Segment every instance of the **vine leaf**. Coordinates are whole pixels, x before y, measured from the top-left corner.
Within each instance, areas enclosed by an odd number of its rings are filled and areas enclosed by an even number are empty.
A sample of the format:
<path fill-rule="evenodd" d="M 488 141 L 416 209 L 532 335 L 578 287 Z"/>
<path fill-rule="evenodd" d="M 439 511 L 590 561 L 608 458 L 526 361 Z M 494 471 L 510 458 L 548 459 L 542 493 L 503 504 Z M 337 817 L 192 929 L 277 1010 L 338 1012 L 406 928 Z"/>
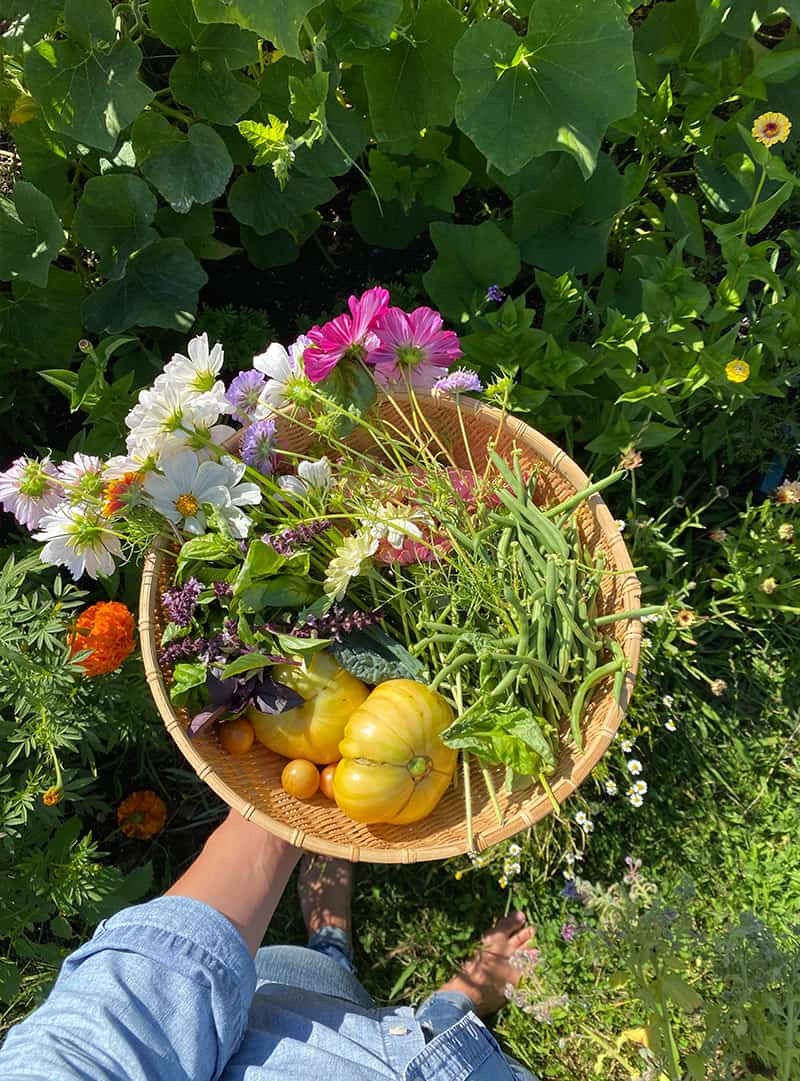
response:
<path fill-rule="evenodd" d="M 0 196 L 0 279 L 9 281 L 20 277 L 40 287 L 46 287 L 50 265 L 64 243 L 65 237 L 51 200 L 31 183 L 19 180 L 10 197 Z"/>

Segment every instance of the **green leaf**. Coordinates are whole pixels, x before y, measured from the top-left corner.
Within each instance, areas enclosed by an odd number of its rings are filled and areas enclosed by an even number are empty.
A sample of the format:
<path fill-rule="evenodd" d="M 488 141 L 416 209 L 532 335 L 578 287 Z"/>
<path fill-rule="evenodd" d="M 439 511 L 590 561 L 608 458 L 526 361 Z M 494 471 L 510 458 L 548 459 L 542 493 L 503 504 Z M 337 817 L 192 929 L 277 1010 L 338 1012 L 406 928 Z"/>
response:
<path fill-rule="evenodd" d="M 339 641 L 333 643 L 330 650 L 341 667 L 367 684 L 375 685 L 391 679 L 401 678 L 424 682 L 425 668 L 403 645 L 377 626 L 373 625 L 346 635 Z"/>
<path fill-rule="evenodd" d="M 258 652 L 250 652 L 235 659 L 226 665 L 222 671 L 221 678 L 224 679 L 250 671 L 270 666 L 276 662 L 269 656 Z"/>
<path fill-rule="evenodd" d="M 117 281 L 109 281 L 86 300 L 83 311 L 87 326 L 93 331 L 115 333 L 135 326 L 157 326 L 185 332 L 191 327 L 196 310 L 199 290 L 207 282 L 207 276 L 184 242 L 177 238 L 164 238 L 131 256 L 124 277 Z"/>
<path fill-rule="evenodd" d="M 367 244 L 401 251 L 407 248 L 415 237 L 422 233 L 432 222 L 445 219 L 448 215 L 435 207 L 415 201 L 407 210 L 399 200 L 381 201 L 379 206 L 371 190 L 363 190 L 355 194 L 351 203 L 351 215 L 354 226 L 361 237 Z"/>
<path fill-rule="evenodd" d="M 163 205 L 158 209 L 155 220 L 156 227 L 163 236 L 177 236 L 189 243 L 200 238 L 210 237 L 213 233 L 215 226 L 213 208 L 209 205 L 201 205 L 197 203 L 184 213 Z"/>
<path fill-rule="evenodd" d="M 88 49 L 74 40 L 40 41 L 25 56 L 25 76 L 29 89 L 41 107 L 46 122 L 52 129 L 87 145 L 108 152 L 113 150 L 121 133 L 153 98 L 153 91 L 136 77 L 143 54 L 129 39 L 122 39 L 109 46 L 95 45 Z"/>
<path fill-rule="evenodd" d="M 493 221 L 486 221 L 477 226 L 455 225 L 435 221 L 430 228 L 431 237 L 438 253 L 438 257 L 423 278 L 426 289 L 443 314 L 454 321 L 464 322 L 472 312 L 477 298 L 482 302 L 489 284 L 508 285 L 515 279 L 520 269 L 519 249 Z"/>
<path fill-rule="evenodd" d="M 241 239 L 250 261 L 261 270 L 289 264 L 298 258 L 303 244 L 317 229 L 321 223 L 321 215 L 315 211 L 303 216 L 300 230 L 293 232 L 281 230 L 262 236 L 246 226 L 242 226 L 240 230 Z"/>
<path fill-rule="evenodd" d="M 265 584 L 252 586 L 244 590 L 239 598 L 239 610 L 246 613 L 259 612 L 266 607 L 297 607 L 309 603 L 316 594 L 308 580 L 297 575 L 285 574 L 267 580 Z"/>
<path fill-rule="evenodd" d="M 318 0 L 274 0 L 266 3 L 262 0 L 194 0 L 194 6 L 198 19 L 202 22 L 232 23 L 252 31 L 271 42 L 290 57 L 303 58 L 299 43 L 299 32 L 303 21 L 317 4 Z"/>
<path fill-rule="evenodd" d="M 333 639 L 315 638 L 296 638 L 291 635 L 279 633 L 275 636 L 280 650 L 288 657 L 299 657 L 304 659 L 324 650 L 332 644 Z"/>
<path fill-rule="evenodd" d="M 8 281 L 19 277 L 41 287 L 47 286 L 49 267 L 64 243 L 65 236 L 50 199 L 27 181 L 18 181 L 10 197 L 0 196 L 0 279 Z"/>
<path fill-rule="evenodd" d="M 286 557 L 279 554 L 273 546 L 260 540 L 254 540 L 250 544 L 233 586 L 234 596 L 236 596 L 255 581 L 275 574 L 286 564 Z"/>
<path fill-rule="evenodd" d="M 273 114 L 269 114 L 267 124 L 252 120 L 242 120 L 236 126 L 243 137 L 254 150 L 253 165 L 260 166 L 272 163 L 278 155 L 291 150 L 294 141 L 288 133 L 289 123 L 282 120 Z"/>
<path fill-rule="evenodd" d="M 363 54 L 363 68 L 374 134 L 378 141 L 387 142 L 417 137 L 423 129 L 449 125 L 453 118 L 458 86 L 452 71 L 453 50 L 463 33 L 465 20 L 448 0 L 421 0 L 415 14 L 408 8 L 404 9 L 402 21 L 406 30 L 386 49 L 373 49 Z"/>
<path fill-rule="evenodd" d="M 325 112 L 325 104 L 328 96 L 329 86 L 329 72 L 321 71 L 307 77 L 301 78 L 289 76 L 290 112 L 295 119 L 302 122 L 316 121 L 324 122 Z"/>
<path fill-rule="evenodd" d="M 195 14 L 192 0 L 150 0 L 147 11 L 148 20 L 155 34 L 167 45 L 179 51 L 201 54 L 212 60 L 218 58 L 232 71 L 258 62 L 259 55 L 257 35 L 238 26 L 224 23 L 201 23 Z"/>
<path fill-rule="evenodd" d="M 109 0 L 65 0 L 64 9 L 65 28 L 71 39 L 90 50 L 96 44 L 113 42 L 115 35 L 113 11 Z"/>
<path fill-rule="evenodd" d="M 18 991 L 21 980 L 21 974 L 16 966 L 10 959 L 4 958 L 0 958 L 0 1001 L 7 1003 L 11 1003 Z"/>
<path fill-rule="evenodd" d="M 197 115 L 222 125 L 232 124 L 258 101 L 259 91 L 252 80 L 230 70 L 223 59 L 199 53 L 187 53 L 180 56 L 170 70 L 170 88 L 175 100 L 191 109 Z"/>
<path fill-rule="evenodd" d="M 178 568 L 177 581 L 181 582 L 188 566 L 195 562 L 210 562 L 231 565 L 238 561 L 239 553 L 238 543 L 219 534 L 209 533 L 185 542 L 182 546 L 178 555 Z"/>
<path fill-rule="evenodd" d="M 44 122 L 40 115 L 14 128 L 14 140 L 22 165 L 23 176 L 52 200 L 56 212 L 62 219 L 71 217 L 73 209 L 73 189 L 70 180 L 70 159 L 76 155 L 68 140 L 51 130 Z"/>
<path fill-rule="evenodd" d="M 170 688 L 170 699 L 177 704 L 184 702 L 189 692 L 195 688 L 204 686 L 207 678 L 207 666 L 200 662 L 179 662 L 173 668 L 173 683 Z"/>
<path fill-rule="evenodd" d="M 48 370 L 43 370 L 38 373 L 48 383 L 60 390 L 71 400 L 77 383 L 78 373 L 67 369 L 50 369 Z"/>
<path fill-rule="evenodd" d="M 359 361 L 344 357 L 320 385 L 320 391 L 347 411 L 347 416 L 340 413 L 336 416 L 335 433 L 342 438 L 354 429 L 359 417 L 365 415 L 376 399 L 377 391 L 374 375 Z"/>
<path fill-rule="evenodd" d="M 15 366 L 37 370 L 42 367 L 71 361 L 74 355 L 76 344 L 83 334 L 81 308 L 84 297 L 84 289 L 78 274 L 52 267 L 44 289 L 18 279 L 12 283 L 12 295 L 0 294 L 0 348 L 13 358 Z"/>
<path fill-rule="evenodd" d="M 70 923 L 65 917 L 59 915 L 49 920 L 49 930 L 56 938 L 68 939 L 72 938 L 74 932 Z"/>
<path fill-rule="evenodd" d="M 32 46 L 47 34 L 55 30 L 63 9 L 63 0 L 7 0 L 6 4 L 0 4 L 0 17 L 8 23 L 2 34 L 2 47 L 5 55 L 21 56 L 26 46 Z"/>
<path fill-rule="evenodd" d="M 366 146 L 369 136 L 368 124 L 356 109 L 349 109 L 342 106 L 332 93 L 329 97 L 326 108 L 327 130 L 326 138 L 315 143 L 312 147 L 302 146 L 297 149 L 294 162 L 296 170 L 309 176 L 322 177 L 339 176 L 349 171 Z"/>
<path fill-rule="evenodd" d="M 664 218 L 676 239 L 686 236 L 685 250 L 691 254 L 701 259 L 705 257 L 705 236 L 699 213 L 697 200 L 693 195 L 675 192 L 665 186 L 662 192 L 664 199 Z"/>
<path fill-rule="evenodd" d="M 200 123 L 191 124 L 187 135 L 156 113 L 145 113 L 134 124 L 132 136 L 137 162 L 142 173 L 156 188 L 175 211 L 184 214 L 196 203 L 203 204 L 212 202 L 224 191 L 233 170 L 233 163 L 224 141 L 210 126 Z"/>
<path fill-rule="evenodd" d="M 86 183 L 72 223 L 73 231 L 83 246 L 100 255 L 99 272 L 112 279 L 120 279 L 131 254 L 158 239 L 158 235 L 151 225 L 156 215 L 157 201 L 148 185 L 136 175 L 119 173 L 90 178 Z"/>
<path fill-rule="evenodd" d="M 780 83 L 791 79 L 800 72 L 800 48 L 787 48 L 783 49 L 775 48 L 760 56 L 755 65 L 753 71 L 755 76 L 768 82 Z"/>
<path fill-rule="evenodd" d="M 402 0 L 328 0 L 323 9 L 327 30 L 326 44 L 343 60 L 351 60 L 354 50 L 375 48 L 388 42 L 393 28 L 401 13 Z"/>
<path fill-rule="evenodd" d="M 563 154 L 552 153 L 536 159 L 525 168 L 525 193 L 514 200 L 512 238 L 517 242 L 523 260 L 557 275 L 569 270 L 579 273 L 592 273 L 604 267 L 608 240 L 616 216 L 624 204 L 623 179 L 605 154 L 598 155 L 595 172 L 585 181 L 575 160 Z"/>
<path fill-rule="evenodd" d="M 636 90 L 630 27 L 616 0 L 534 0 L 530 13 L 526 38 L 520 39 L 509 24 L 496 19 L 482 19 L 469 28 L 454 51 L 454 72 L 461 86 L 456 107 L 456 122 L 494 166 L 507 175 L 517 172 L 532 158 L 554 149 L 571 152 L 586 177 L 594 170 L 600 142 L 610 122 L 635 112 Z"/>
<path fill-rule="evenodd" d="M 492 705 L 485 710 L 456 721 L 442 735 L 443 741 L 450 747 L 471 751 L 486 762 L 504 764 L 518 774 L 536 776 L 543 772 L 550 774 L 555 767 L 555 755 L 551 741 L 553 737 L 552 726 L 542 717 L 537 717 L 524 707 Z"/>
<path fill-rule="evenodd" d="M 303 231 L 303 216 L 314 208 L 327 202 L 336 194 L 336 186 L 329 179 L 292 176 L 283 190 L 270 171 L 261 169 L 255 172 L 243 173 L 231 186 L 228 197 L 228 205 L 235 218 L 242 223 L 250 226 L 261 236 L 283 229 L 293 233 Z"/>

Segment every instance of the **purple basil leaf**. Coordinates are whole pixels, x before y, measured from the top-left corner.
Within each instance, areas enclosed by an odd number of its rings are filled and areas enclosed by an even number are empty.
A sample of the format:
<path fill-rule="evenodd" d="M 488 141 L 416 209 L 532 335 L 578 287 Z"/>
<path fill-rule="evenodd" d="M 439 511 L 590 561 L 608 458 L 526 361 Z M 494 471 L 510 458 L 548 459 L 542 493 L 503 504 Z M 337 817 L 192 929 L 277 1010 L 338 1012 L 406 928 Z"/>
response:
<path fill-rule="evenodd" d="M 251 701 L 255 708 L 261 712 L 275 715 L 301 706 L 305 700 L 293 690 L 269 677 L 263 678 L 251 694 Z"/>
<path fill-rule="evenodd" d="M 193 716 L 188 729 L 188 733 L 190 737 L 195 736 L 207 727 L 214 723 L 218 718 L 228 711 L 228 704 L 225 703 L 215 708 L 202 710 Z"/>

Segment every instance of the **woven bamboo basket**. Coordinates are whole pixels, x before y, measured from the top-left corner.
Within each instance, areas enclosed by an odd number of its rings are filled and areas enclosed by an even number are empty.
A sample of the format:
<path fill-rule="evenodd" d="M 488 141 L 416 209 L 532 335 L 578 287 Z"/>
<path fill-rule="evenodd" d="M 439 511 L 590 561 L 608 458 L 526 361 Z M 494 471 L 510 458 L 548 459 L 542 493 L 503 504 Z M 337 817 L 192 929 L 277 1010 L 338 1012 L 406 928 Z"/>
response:
<path fill-rule="evenodd" d="M 146 558 L 141 584 L 139 630 L 146 677 L 161 717 L 184 757 L 197 773 L 229 806 L 264 829 L 306 850 L 356 861 L 404 863 L 448 858 L 468 851 L 464 793 L 459 769 L 453 783 L 430 817 L 409 825 L 363 825 L 350 819 L 319 794 L 304 803 L 289 796 L 281 789 L 280 776 L 285 761 L 257 742 L 247 755 L 235 757 L 222 750 L 215 730 L 205 730 L 191 740 L 187 733 L 189 715 L 173 707 L 168 694 L 170 674 L 158 665 L 158 645 L 165 620 L 159 603 L 162 591 L 171 586 L 176 562 L 164 544 L 156 544 Z M 583 471 L 556 445 L 523 422 L 473 400 L 461 398 L 461 408 L 472 458 L 478 471 L 485 467 L 489 443 L 503 459 L 519 451 L 523 469 L 538 469 L 536 499 L 546 506 L 561 502 L 590 483 Z M 555 798 L 562 803 L 588 775 L 608 747 L 628 705 L 640 656 L 641 622 L 627 618 L 606 627 L 621 645 L 629 664 L 620 705 L 613 700 L 611 678 L 598 686 L 582 718 L 583 751 L 563 737 L 570 724 L 564 719 L 557 770 L 549 780 Z M 638 609 L 641 591 L 619 529 L 603 499 L 596 493 L 580 506 L 578 520 L 583 542 L 591 550 L 601 549 L 606 553 L 605 572 L 597 601 L 599 615 Z M 484 849 L 536 823 L 553 810 L 549 799 L 539 784 L 509 795 L 502 787 L 504 769 L 496 766 L 492 771 L 504 820 L 499 825 L 482 776 L 472 755 L 472 796 L 475 849 Z M 469 464 L 454 401 L 427 397 L 419 400 L 428 423 L 459 467 Z M 300 453 L 310 450 L 311 434 L 283 416 L 278 420 L 278 445 Z M 380 414 L 395 425 L 403 414 L 403 396 L 378 400 Z M 360 431 L 348 440 L 368 447 L 368 438 Z"/>

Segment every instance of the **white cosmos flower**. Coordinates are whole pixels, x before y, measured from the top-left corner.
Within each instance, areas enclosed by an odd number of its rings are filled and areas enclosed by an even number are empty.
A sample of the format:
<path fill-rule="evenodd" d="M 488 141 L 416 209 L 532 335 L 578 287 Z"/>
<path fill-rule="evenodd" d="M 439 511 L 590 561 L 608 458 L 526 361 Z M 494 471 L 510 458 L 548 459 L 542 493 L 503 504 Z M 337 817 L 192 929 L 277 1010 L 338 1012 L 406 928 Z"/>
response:
<path fill-rule="evenodd" d="M 18 522 L 31 531 L 38 527 L 44 516 L 54 511 L 64 501 L 64 494 L 60 486 L 56 469 L 48 457 L 40 461 L 22 456 L 14 461 L 8 469 L 0 474 L 0 502 L 5 510 L 15 516 Z"/>
<path fill-rule="evenodd" d="M 85 501 L 91 502 L 100 499 L 106 482 L 104 465 L 99 457 L 76 452 L 71 461 L 61 462 L 58 471 L 59 479 L 69 503 L 76 504 Z"/>
<path fill-rule="evenodd" d="M 157 381 L 153 387 L 140 392 L 138 403 L 125 418 L 130 431 L 126 443 L 129 453 L 143 459 L 178 450 L 189 442 L 193 433 L 199 433 L 201 437 L 212 431 L 222 412 L 221 404 L 208 395 L 195 396 L 182 385 Z"/>
<path fill-rule="evenodd" d="M 418 540 L 423 540 L 423 533 L 415 521 L 431 521 L 424 511 L 413 511 L 409 508 L 404 508 L 388 503 L 374 505 L 368 516 L 362 518 L 362 524 L 368 528 L 378 540 L 385 539 L 390 546 L 396 549 L 402 548 L 405 539 L 409 537 Z"/>
<path fill-rule="evenodd" d="M 230 506 L 231 496 L 228 485 L 230 473 L 224 465 L 211 461 L 201 461 L 193 451 L 182 450 L 164 459 L 161 464 L 161 474 L 150 473 L 145 479 L 144 488 L 150 497 L 154 508 L 175 526 L 182 522 L 184 530 L 191 534 L 203 534 L 206 526 L 206 517 L 201 505 L 205 503 L 219 508 Z"/>
<path fill-rule="evenodd" d="M 229 456 L 225 456 L 219 462 L 227 471 L 227 483 L 229 487 L 230 505 L 217 507 L 217 513 L 227 524 L 233 536 L 237 539 L 244 539 L 248 534 L 252 523 L 249 516 L 240 508 L 260 504 L 263 494 L 257 484 L 250 482 L 239 483 L 245 472 L 245 464 Z"/>
<path fill-rule="evenodd" d="M 268 377 L 266 386 L 263 393 L 263 399 L 274 411 L 286 405 L 297 403 L 297 392 L 310 388 L 312 384 L 304 372 L 301 361 L 302 354 L 307 345 L 312 343 L 302 335 L 288 351 L 279 343 L 273 343 L 262 353 L 253 358 L 253 367 Z"/>
<path fill-rule="evenodd" d="M 278 478 L 278 486 L 291 493 L 303 497 L 313 493 L 327 494 L 332 484 L 332 469 L 326 456 L 314 461 L 308 460 L 300 462 L 297 468 L 297 476 L 289 475 L 284 475 Z"/>
<path fill-rule="evenodd" d="M 207 334 L 203 334 L 188 341 L 187 347 L 188 357 L 182 354 L 174 354 L 171 360 L 164 368 L 163 372 L 156 380 L 157 385 L 161 380 L 179 386 L 195 396 L 211 395 L 217 397 L 224 396 L 224 384 L 216 379 L 223 365 L 224 356 L 222 344 L 217 343 L 209 350 Z"/>
<path fill-rule="evenodd" d="M 114 557 L 121 555 L 120 541 L 98 512 L 79 506 L 64 506 L 43 518 L 35 539 L 45 543 L 40 556 L 43 563 L 66 566 L 76 581 L 84 572 L 96 580 L 99 574 L 110 576 L 114 570 Z"/>

